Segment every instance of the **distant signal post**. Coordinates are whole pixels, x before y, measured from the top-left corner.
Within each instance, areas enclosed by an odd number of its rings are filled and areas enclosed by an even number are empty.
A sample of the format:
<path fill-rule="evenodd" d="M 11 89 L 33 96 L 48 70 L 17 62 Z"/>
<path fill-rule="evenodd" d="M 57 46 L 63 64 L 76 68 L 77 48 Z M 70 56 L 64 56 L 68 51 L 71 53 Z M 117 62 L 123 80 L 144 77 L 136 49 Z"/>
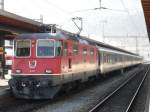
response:
<path fill-rule="evenodd" d="M 0 9 L 4 10 L 4 0 L 0 0 Z"/>

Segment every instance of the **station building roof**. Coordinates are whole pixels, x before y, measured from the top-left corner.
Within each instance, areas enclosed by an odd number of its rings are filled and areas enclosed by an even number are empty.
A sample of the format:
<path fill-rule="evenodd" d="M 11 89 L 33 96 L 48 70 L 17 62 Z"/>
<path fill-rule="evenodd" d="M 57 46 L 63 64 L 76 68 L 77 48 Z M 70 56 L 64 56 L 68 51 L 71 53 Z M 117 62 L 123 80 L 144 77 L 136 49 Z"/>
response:
<path fill-rule="evenodd" d="M 141 0 L 142 2 L 142 4 L 144 12 L 146 24 L 147 28 L 147 29 L 148 34 L 149 38 L 150 41 L 150 0 Z"/>
<path fill-rule="evenodd" d="M 19 33 L 32 32 L 37 32 L 38 30 L 38 29 L 42 23 L 35 21 L 31 19 L 26 18 L 12 13 L 2 10 L 0 10 L 0 35 L 7 32 Z"/>

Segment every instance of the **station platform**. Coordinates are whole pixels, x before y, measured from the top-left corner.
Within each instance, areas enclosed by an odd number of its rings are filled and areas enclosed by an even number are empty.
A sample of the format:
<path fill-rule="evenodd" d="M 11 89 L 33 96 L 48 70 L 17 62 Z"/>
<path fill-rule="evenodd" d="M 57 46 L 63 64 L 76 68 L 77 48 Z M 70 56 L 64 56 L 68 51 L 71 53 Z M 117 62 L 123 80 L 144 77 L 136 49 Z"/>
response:
<path fill-rule="evenodd" d="M 0 91 L 2 91 L 10 87 L 8 87 L 8 82 L 11 77 L 8 73 L 6 76 L 5 74 L 5 79 L 0 79 Z"/>

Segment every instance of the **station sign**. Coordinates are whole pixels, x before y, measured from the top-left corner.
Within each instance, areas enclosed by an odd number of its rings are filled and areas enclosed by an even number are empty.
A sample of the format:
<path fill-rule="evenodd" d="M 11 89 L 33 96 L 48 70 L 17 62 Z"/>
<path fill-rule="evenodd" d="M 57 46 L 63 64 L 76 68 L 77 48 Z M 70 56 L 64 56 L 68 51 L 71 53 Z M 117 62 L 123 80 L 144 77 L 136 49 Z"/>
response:
<path fill-rule="evenodd" d="M 4 54 L 3 53 L 3 49 L 4 51 L 3 47 L 0 47 L 0 55 Z"/>

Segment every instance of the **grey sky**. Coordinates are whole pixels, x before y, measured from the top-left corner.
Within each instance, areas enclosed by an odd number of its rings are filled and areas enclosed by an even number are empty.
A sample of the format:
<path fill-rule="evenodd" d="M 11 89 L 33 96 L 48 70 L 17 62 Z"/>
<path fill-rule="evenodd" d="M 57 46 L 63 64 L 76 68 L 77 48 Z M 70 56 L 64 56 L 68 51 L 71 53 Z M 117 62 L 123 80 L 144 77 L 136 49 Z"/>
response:
<path fill-rule="evenodd" d="M 39 17 L 41 13 L 44 17 L 44 23 L 54 23 L 61 25 L 62 27 L 63 28 L 73 32 L 77 32 L 76 28 L 71 20 L 72 17 L 77 16 L 83 17 L 84 29 L 82 33 L 82 35 L 92 35 L 96 37 L 100 36 L 102 35 L 102 31 L 103 21 L 107 21 L 104 25 L 104 31 L 105 35 L 140 35 L 147 35 L 144 18 L 141 5 L 141 0 L 102 0 L 102 6 L 108 7 L 108 8 L 124 10 L 128 10 L 128 14 L 127 12 L 121 12 L 105 10 L 101 10 L 91 11 L 76 13 L 70 13 L 79 10 L 94 8 L 99 7 L 99 0 L 5 0 L 5 8 L 6 10 L 20 15 L 32 19 L 39 18 Z"/>

